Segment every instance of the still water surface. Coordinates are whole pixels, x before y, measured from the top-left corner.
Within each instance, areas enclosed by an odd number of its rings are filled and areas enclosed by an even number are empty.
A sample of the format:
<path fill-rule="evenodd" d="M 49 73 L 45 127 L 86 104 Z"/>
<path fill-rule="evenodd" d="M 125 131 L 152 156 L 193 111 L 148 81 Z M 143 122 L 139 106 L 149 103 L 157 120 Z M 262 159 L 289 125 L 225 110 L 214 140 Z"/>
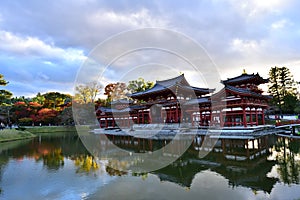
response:
<path fill-rule="evenodd" d="M 277 137 L 267 137 L 267 146 L 254 156 L 250 154 L 251 160 L 233 156 L 244 151 L 233 142 L 229 140 L 226 152 L 216 151 L 209 153 L 205 158 L 197 158 L 197 149 L 194 143 L 182 157 L 172 164 L 162 169 L 149 173 L 138 174 L 132 173 L 126 173 L 107 167 L 107 161 L 103 160 L 97 164 L 89 154 L 76 134 L 66 133 L 52 136 L 41 136 L 32 140 L 11 142 L 0 144 L 0 199 L 10 200 L 27 199 L 106 199 L 217 199 L 300 199 L 300 140 L 293 140 Z M 137 149 L 127 144 L 127 148 Z M 123 144 L 120 137 L 118 143 Z"/>

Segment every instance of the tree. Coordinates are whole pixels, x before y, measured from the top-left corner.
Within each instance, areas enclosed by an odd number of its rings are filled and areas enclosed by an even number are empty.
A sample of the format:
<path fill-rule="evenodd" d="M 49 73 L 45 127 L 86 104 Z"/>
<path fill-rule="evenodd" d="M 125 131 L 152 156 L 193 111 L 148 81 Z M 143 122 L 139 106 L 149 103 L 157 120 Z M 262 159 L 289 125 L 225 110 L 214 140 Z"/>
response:
<path fill-rule="evenodd" d="M 10 91 L 4 90 L 0 90 L 0 105 L 6 104 L 8 103 L 7 101 L 12 97 L 12 93 Z M 0 75 L 0 86 L 5 86 L 10 82 L 8 82 L 5 80 L 3 75 L 1 73 Z"/>
<path fill-rule="evenodd" d="M 118 82 L 116 83 L 112 83 L 108 84 L 105 88 L 105 93 L 103 94 L 107 95 L 107 98 L 109 102 L 120 99 L 124 99 L 129 98 L 126 95 L 128 91 L 127 92 L 127 88 L 126 83 Z"/>
<path fill-rule="evenodd" d="M 95 100 L 97 95 L 99 94 L 101 89 L 102 89 L 102 85 L 94 81 L 87 84 L 78 85 L 75 89 L 76 91 L 75 95 L 74 100 L 80 103 L 84 103 L 85 104 L 90 103 L 94 103 Z"/>
<path fill-rule="evenodd" d="M 74 123 L 72 108 L 73 107 L 68 107 L 64 109 L 58 116 L 59 119 L 62 124 L 67 125 L 73 125 Z"/>
<path fill-rule="evenodd" d="M 43 95 L 42 96 L 40 92 L 38 92 L 38 94 L 33 98 L 32 99 L 33 102 L 36 102 L 42 105 L 44 104 L 45 98 Z"/>
<path fill-rule="evenodd" d="M 43 107 L 46 108 L 51 108 L 56 109 L 57 106 L 63 105 L 68 98 L 71 98 L 71 95 L 59 93 L 60 92 L 49 92 L 41 96 L 45 97 L 44 98 Z"/>
<path fill-rule="evenodd" d="M 149 81 L 146 82 L 143 78 L 139 78 L 136 80 L 129 81 L 128 87 L 127 87 L 130 93 L 132 93 L 144 91 L 153 87 L 154 85 L 154 83 Z"/>
<path fill-rule="evenodd" d="M 12 120 L 19 123 L 21 125 L 32 125 L 32 122 L 36 122 L 38 121 L 36 116 L 38 113 L 38 112 L 42 107 L 43 106 L 35 102 L 29 102 L 27 103 L 23 101 L 19 101 L 19 102 L 14 103 L 11 110 L 12 112 Z"/>
<path fill-rule="evenodd" d="M 41 108 L 43 109 L 39 110 L 36 117 L 37 117 L 37 122 L 39 122 L 43 124 L 57 124 L 59 120 L 57 117 L 58 113 L 59 112 L 53 109 L 45 108 Z"/>
<path fill-rule="evenodd" d="M 290 102 L 293 98 L 290 97 L 296 97 L 293 99 L 297 99 L 296 94 L 296 85 L 292 75 L 287 67 L 275 67 L 277 66 L 270 68 L 269 75 L 269 87 L 268 92 L 273 96 L 273 100 L 270 102 L 275 106 L 279 108 L 280 114 L 285 113 L 291 113 L 294 109 L 290 107 L 294 104 Z M 296 104 L 296 102 L 293 103 Z"/>
<path fill-rule="evenodd" d="M 283 97 L 283 99 L 284 103 L 282 107 L 282 109 L 284 113 L 290 113 L 288 114 L 296 113 L 294 112 L 298 109 L 296 109 L 298 106 L 298 101 L 296 96 L 290 93 L 289 93 L 287 94 Z"/>

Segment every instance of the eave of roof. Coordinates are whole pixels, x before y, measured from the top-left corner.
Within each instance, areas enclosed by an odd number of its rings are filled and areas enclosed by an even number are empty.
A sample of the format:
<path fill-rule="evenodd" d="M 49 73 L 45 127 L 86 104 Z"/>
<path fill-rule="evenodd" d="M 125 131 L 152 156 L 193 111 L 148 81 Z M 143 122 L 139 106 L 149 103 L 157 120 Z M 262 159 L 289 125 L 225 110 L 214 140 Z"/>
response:
<path fill-rule="evenodd" d="M 267 83 L 268 81 L 268 79 L 263 79 L 258 73 L 256 74 L 252 73 L 254 74 L 243 74 L 239 76 L 232 78 L 230 78 L 226 80 L 222 80 L 221 83 L 223 83 L 225 85 L 230 84 L 228 85 L 242 83 L 247 83 L 251 81 L 256 79 L 260 84 L 263 83 Z"/>
<path fill-rule="evenodd" d="M 258 93 L 252 92 L 251 90 L 243 88 L 239 88 L 227 85 L 225 86 L 225 90 L 228 90 L 235 93 L 245 96 L 253 96 L 261 98 L 265 98 L 267 97 L 263 95 Z"/>
<path fill-rule="evenodd" d="M 192 99 L 184 103 L 184 105 L 191 105 L 200 104 L 207 103 L 211 103 L 211 102 L 208 97 L 204 97 L 202 98 Z"/>

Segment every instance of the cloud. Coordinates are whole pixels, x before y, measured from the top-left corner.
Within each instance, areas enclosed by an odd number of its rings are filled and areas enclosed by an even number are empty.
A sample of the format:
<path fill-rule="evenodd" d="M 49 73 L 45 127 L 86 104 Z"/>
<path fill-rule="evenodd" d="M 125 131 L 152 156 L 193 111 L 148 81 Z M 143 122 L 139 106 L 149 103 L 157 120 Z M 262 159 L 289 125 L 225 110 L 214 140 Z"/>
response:
<path fill-rule="evenodd" d="M 291 63 L 299 57 L 300 43 L 299 33 L 300 29 L 299 25 L 300 17 L 298 10 L 298 2 L 291 0 L 286 1 L 280 0 L 253 1 L 221 0 L 206 1 L 192 0 L 188 3 L 180 1 L 141 1 L 137 0 L 129 1 L 94 1 L 73 0 L 71 4 L 68 0 L 43 2 L 29 0 L 25 3 L 17 0 L 15 1 L 2 1 L 0 9 L 0 63 L 1 71 L 13 85 L 18 86 L 25 84 L 31 85 L 33 80 L 36 85 L 28 90 L 35 91 L 56 89 L 65 90 L 64 84 L 69 85 L 75 80 L 77 72 L 93 48 L 118 33 L 139 28 L 150 27 L 164 28 L 179 31 L 196 41 L 207 51 L 209 55 L 218 66 L 223 79 L 241 74 L 243 67 L 250 73 L 262 72 L 262 76 L 267 77 L 267 67 L 277 63 Z M 176 70 L 183 72 L 194 82 L 196 77 L 192 76 L 190 68 L 184 69 L 186 63 L 165 53 L 147 51 L 134 53 L 119 58 L 106 72 L 105 82 L 118 80 L 136 66 L 147 66 L 164 59 L 168 61 L 158 63 L 162 65 L 177 66 Z M 124 43 L 118 42 L 108 48 L 105 54 L 108 58 L 123 50 L 127 43 L 131 43 L 132 47 L 139 43 L 139 38 L 122 38 Z M 180 40 L 169 40 L 167 36 L 161 35 L 159 43 L 163 46 L 177 47 L 179 52 L 184 52 L 191 57 L 196 55 L 194 49 L 185 49 L 180 46 Z M 98 78 L 94 70 L 106 63 L 101 63 L 97 61 L 90 72 L 94 73 L 93 78 Z M 156 79 L 152 72 L 144 75 Z M 207 63 L 198 61 L 199 67 Z M 22 94 L 22 90 L 16 89 L 17 94 Z M 144 34 L 145 39 L 150 36 Z M 152 45 L 150 41 L 146 45 Z"/>
<path fill-rule="evenodd" d="M 167 23 L 168 22 L 163 19 L 157 18 L 153 16 L 151 16 L 148 10 L 144 8 L 142 9 L 132 13 L 125 13 L 127 14 L 118 13 L 111 11 L 104 11 L 100 10 L 97 12 L 91 14 L 91 15 L 87 16 L 87 22 L 93 26 L 95 27 L 100 25 L 104 23 L 113 26 L 124 26 L 124 25 L 131 28 L 150 27 L 166 27 Z"/>
<path fill-rule="evenodd" d="M 253 51 L 258 49 L 258 42 L 254 40 L 244 40 L 240 39 L 236 38 L 238 39 L 233 39 L 232 44 L 231 44 L 233 49 L 237 51 L 246 52 Z"/>
<path fill-rule="evenodd" d="M 280 20 L 275 22 L 271 24 L 271 28 L 274 29 L 282 29 L 286 27 L 287 25 L 291 25 L 293 24 L 286 19 L 282 19 Z"/>
<path fill-rule="evenodd" d="M 47 44 L 39 39 L 34 37 L 20 37 L 10 32 L 4 31 L 0 31 L 0 50 L 6 53 L 11 55 L 22 56 L 30 56 L 47 58 L 54 59 L 61 59 L 69 61 L 82 60 L 86 58 L 83 54 L 84 51 L 71 48 L 64 49 L 56 47 L 52 44 Z"/>
<path fill-rule="evenodd" d="M 230 0 L 231 5 L 243 16 L 249 19 L 255 19 L 258 17 L 265 17 L 268 15 L 278 15 L 281 13 L 291 4 L 292 0 L 263 0 L 265 1 L 258 0 L 244 1 L 234 0 Z"/>

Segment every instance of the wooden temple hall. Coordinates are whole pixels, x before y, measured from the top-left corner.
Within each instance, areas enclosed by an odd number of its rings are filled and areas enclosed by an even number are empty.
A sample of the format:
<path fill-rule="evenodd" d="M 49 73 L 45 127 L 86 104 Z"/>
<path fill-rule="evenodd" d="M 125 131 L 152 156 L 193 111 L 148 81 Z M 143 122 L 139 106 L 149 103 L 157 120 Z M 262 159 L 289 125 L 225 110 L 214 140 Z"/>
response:
<path fill-rule="evenodd" d="M 225 87 L 213 95 L 214 89 L 193 87 L 188 83 L 183 74 L 168 80 L 157 81 L 153 87 L 147 90 L 127 95 L 131 100 L 124 99 L 113 101 L 110 108 L 104 107 L 99 107 L 96 112 L 101 128 L 116 127 L 129 127 L 135 124 L 158 124 L 181 123 L 187 124 L 194 127 L 205 126 L 227 126 L 225 127 L 240 126 L 245 127 L 250 126 L 265 125 L 264 112 L 268 107 L 269 96 L 262 95 L 263 91 L 257 87 L 269 81 L 256 74 L 248 74 L 244 72 L 240 76 L 220 81 Z"/>

